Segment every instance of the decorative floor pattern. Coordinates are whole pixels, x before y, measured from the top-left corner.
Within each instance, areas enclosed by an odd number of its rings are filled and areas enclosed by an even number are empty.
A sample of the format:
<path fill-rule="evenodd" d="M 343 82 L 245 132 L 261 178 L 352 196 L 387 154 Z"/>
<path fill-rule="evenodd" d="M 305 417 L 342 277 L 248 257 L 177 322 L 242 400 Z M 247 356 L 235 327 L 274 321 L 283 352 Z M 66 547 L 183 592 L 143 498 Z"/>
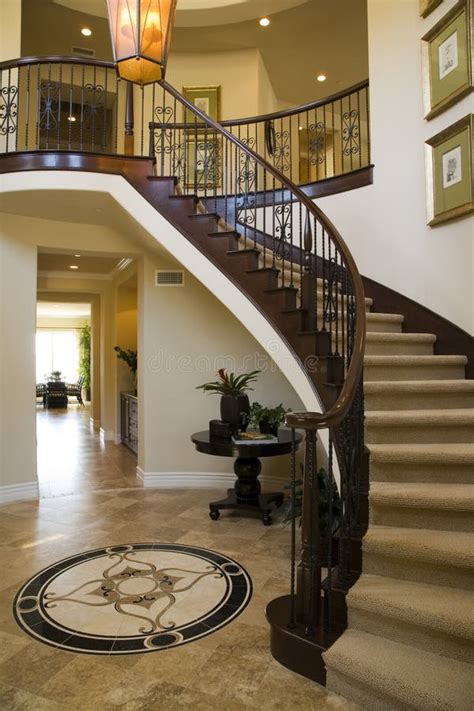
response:
<path fill-rule="evenodd" d="M 14 603 L 14 614 L 18 624 L 39 641 L 70 651 L 106 655 L 140 653 L 175 647 L 208 635 L 227 624 L 244 610 L 252 595 L 252 584 L 246 571 L 231 558 L 204 548 L 177 544 L 132 544 L 98 549 L 80 553 L 53 564 L 30 579 L 17 594 Z"/>

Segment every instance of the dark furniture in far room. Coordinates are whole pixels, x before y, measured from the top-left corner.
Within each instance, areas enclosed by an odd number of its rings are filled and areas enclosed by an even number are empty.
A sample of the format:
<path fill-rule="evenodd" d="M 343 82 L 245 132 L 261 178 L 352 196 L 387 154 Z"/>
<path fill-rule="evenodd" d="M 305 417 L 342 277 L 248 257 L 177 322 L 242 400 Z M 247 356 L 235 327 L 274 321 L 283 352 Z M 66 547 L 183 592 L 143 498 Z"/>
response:
<path fill-rule="evenodd" d="M 84 381 L 84 376 L 80 376 L 76 384 L 67 384 L 67 395 L 71 397 L 76 397 L 79 404 L 84 406 L 82 395 L 82 389 Z"/>
<path fill-rule="evenodd" d="M 261 512 L 264 525 L 270 525 L 272 521 L 272 512 L 282 504 L 284 499 L 284 492 L 278 492 L 262 493 L 260 483 L 258 479 L 261 469 L 260 458 L 290 454 L 292 447 L 292 436 L 290 430 L 279 430 L 277 440 L 273 442 L 257 442 L 241 444 L 234 443 L 232 439 L 226 440 L 210 437 L 209 431 L 200 432 L 192 435 L 191 439 L 195 446 L 197 451 L 214 456 L 235 457 L 234 470 L 237 477 L 234 488 L 227 491 L 227 498 L 209 504 L 211 519 L 216 520 L 220 517 L 220 510 L 231 509 L 238 509 L 257 510 Z M 302 439 L 302 435 L 295 432 L 295 448 L 298 449 Z"/>
<path fill-rule="evenodd" d="M 67 408 L 68 404 L 67 386 L 65 382 L 59 381 L 50 381 L 45 386 L 45 390 L 43 399 L 44 407 L 49 409 L 54 408 Z"/>
<path fill-rule="evenodd" d="M 120 393 L 121 403 L 121 442 L 137 455 L 138 453 L 138 402 L 136 394 L 125 392 Z"/>

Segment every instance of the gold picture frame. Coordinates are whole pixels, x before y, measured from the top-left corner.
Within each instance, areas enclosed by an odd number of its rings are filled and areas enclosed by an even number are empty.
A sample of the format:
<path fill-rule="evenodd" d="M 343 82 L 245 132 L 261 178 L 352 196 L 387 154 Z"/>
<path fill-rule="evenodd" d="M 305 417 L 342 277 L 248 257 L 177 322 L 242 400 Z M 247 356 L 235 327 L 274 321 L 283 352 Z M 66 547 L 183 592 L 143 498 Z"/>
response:
<path fill-rule="evenodd" d="M 472 91 L 471 38 L 471 0 L 460 0 L 451 10 L 423 36 L 423 79 L 424 87 L 425 119 L 430 120 L 444 111 Z"/>
<path fill-rule="evenodd" d="M 443 2 L 443 0 L 420 0 L 420 16 L 424 18 L 428 17 L 431 12 Z"/>
<path fill-rule="evenodd" d="M 184 97 L 191 103 L 205 113 L 216 122 L 220 122 L 221 105 L 221 85 L 212 85 L 210 86 L 183 86 L 182 92 Z M 184 109 L 184 123 L 195 123 L 196 116 L 188 109 Z M 199 120 L 196 122 L 202 124 L 203 122 Z"/>
<path fill-rule="evenodd" d="M 474 190 L 473 183 L 474 179 L 473 146 L 472 141 L 474 133 L 473 122 L 474 114 L 469 114 L 426 141 L 427 157 L 427 163 L 428 225 L 433 226 L 464 216 L 474 211 Z"/>

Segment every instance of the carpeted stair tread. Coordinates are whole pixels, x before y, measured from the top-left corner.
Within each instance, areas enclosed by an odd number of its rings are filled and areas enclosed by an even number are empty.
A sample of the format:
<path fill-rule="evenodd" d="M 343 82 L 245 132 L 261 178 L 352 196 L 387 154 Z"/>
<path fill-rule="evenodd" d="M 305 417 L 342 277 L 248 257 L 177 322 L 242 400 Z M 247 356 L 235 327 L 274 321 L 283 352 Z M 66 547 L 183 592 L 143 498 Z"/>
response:
<path fill-rule="evenodd" d="M 370 381 L 364 384 L 364 391 L 366 394 L 390 392 L 399 393 L 411 392 L 415 395 L 418 393 L 437 393 L 445 391 L 450 392 L 474 393 L 474 380 L 462 379 L 452 380 L 448 379 L 446 380 L 439 380 L 377 381 Z M 393 335 L 391 334 L 380 334 L 383 335 Z"/>
<path fill-rule="evenodd" d="M 406 645 L 353 629 L 348 629 L 323 656 L 330 675 L 332 670 L 349 680 L 353 679 L 367 689 L 385 698 L 385 703 L 374 703 L 369 711 L 376 711 L 380 708 L 387 709 L 415 709 L 419 711 L 472 711 L 472 688 L 473 680 L 472 667 L 467 664 Z M 337 685 L 329 684 L 330 688 L 337 691 Z"/>
<path fill-rule="evenodd" d="M 470 443 L 464 443 L 414 444 L 409 443 L 405 444 L 373 444 L 367 445 L 370 451 L 371 461 L 378 461 L 398 463 L 436 464 L 443 460 L 453 464 L 468 465 L 474 466 L 474 444 Z"/>
<path fill-rule="evenodd" d="M 415 625 L 423 625 L 450 634 L 474 640 L 474 609 L 471 591 L 449 588 L 380 576 L 363 574 L 349 593 L 347 598 L 351 608 L 360 609 L 380 615 L 396 618 Z"/>
<path fill-rule="evenodd" d="M 426 508 L 466 511 L 474 511 L 474 486 L 467 484 L 439 484 L 435 487 L 430 483 L 409 483 L 373 482 L 370 488 L 370 501 L 379 504 L 401 507 Z"/>
<path fill-rule="evenodd" d="M 450 355 L 370 355 L 364 357 L 364 364 L 371 366 L 396 366 L 400 365 L 404 366 L 408 365 L 413 367 L 429 365 L 436 365 L 440 366 L 447 365 L 466 365 L 468 361 L 466 356 Z"/>
<path fill-rule="evenodd" d="M 416 333 L 402 333 L 380 332 L 371 332 L 367 333 L 366 340 L 369 342 L 377 342 L 381 341 L 397 343 L 407 343 L 415 341 L 433 343 L 436 341 L 436 336 L 432 334 Z"/>
<path fill-rule="evenodd" d="M 365 414 L 366 425 L 370 426 L 387 427 L 409 427 L 422 424 L 451 427 L 457 425 L 474 427 L 474 408 L 454 409 L 403 410 L 395 411 L 367 411 Z"/>
<path fill-rule="evenodd" d="M 467 569 L 474 568 L 474 534 L 441 530 L 405 528 L 375 525 L 371 525 L 363 541 L 363 548 L 365 552 L 386 556 L 392 558 L 416 560 L 421 564 L 425 563 L 438 566 L 457 567 Z"/>

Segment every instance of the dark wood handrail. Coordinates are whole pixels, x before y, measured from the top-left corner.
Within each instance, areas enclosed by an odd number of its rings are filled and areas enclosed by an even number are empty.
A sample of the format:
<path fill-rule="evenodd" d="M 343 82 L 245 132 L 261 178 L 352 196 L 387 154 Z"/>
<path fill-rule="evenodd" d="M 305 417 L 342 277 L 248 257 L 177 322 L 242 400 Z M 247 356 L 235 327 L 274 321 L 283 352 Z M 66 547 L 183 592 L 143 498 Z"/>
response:
<path fill-rule="evenodd" d="M 369 87 L 369 79 L 366 79 L 327 97 L 288 109 L 261 115 L 236 119 L 228 119 L 220 122 L 223 127 L 232 127 L 281 119 L 316 109 L 344 98 L 353 93 Z M 65 63 L 81 65 L 88 65 L 115 69 L 114 62 L 104 60 L 88 59 L 71 56 L 53 55 L 49 56 L 29 56 L 0 62 L 0 71 L 30 64 L 54 64 Z M 185 128 L 187 124 L 175 124 L 172 128 Z"/>
<path fill-rule="evenodd" d="M 221 121 L 222 126 L 227 127 L 240 126 L 253 123 L 259 123 L 273 120 L 282 119 L 286 117 L 313 110 L 344 98 L 348 95 L 369 87 L 369 80 L 367 79 L 322 99 L 288 109 L 257 116 Z"/>
<path fill-rule="evenodd" d="M 30 64 L 59 64 L 64 63 L 91 66 L 97 66 L 115 69 L 115 63 L 103 60 L 89 59 L 84 59 L 80 57 L 55 55 L 49 56 L 32 56 L 19 58 L 0 62 L 0 71 L 7 69 L 12 69 L 21 66 L 26 66 Z"/>
<path fill-rule="evenodd" d="M 336 244 L 343 258 L 352 280 L 355 294 L 356 326 L 352 356 L 343 386 L 335 404 L 326 413 L 292 413 L 287 415 L 286 421 L 289 426 L 312 430 L 332 428 L 340 424 L 348 412 L 359 384 L 362 371 L 365 343 L 365 298 L 362 280 L 351 253 L 341 236 L 333 224 L 327 217 L 301 189 L 276 169 L 273 165 L 242 142 L 220 124 L 213 120 L 185 98 L 173 87 L 164 80 L 159 84 L 191 112 L 216 132 L 224 136 L 241 151 L 267 171 L 305 206 L 308 212 L 314 215 Z"/>

